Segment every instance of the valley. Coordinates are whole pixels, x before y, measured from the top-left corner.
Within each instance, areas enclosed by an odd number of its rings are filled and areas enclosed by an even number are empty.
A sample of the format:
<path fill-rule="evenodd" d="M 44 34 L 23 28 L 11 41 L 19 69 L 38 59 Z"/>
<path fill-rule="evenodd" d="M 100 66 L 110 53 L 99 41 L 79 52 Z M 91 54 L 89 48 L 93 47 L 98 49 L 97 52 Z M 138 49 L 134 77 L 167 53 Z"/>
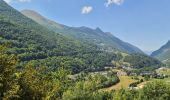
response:
<path fill-rule="evenodd" d="M 170 55 L 170 41 L 159 49 L 155 51 L 150 55 L 145 54 L 142 50 L 135 46 L 118 38 L 109 32 L 105 32 L 98 27 L 94 29 L 87 26 L 73 27 L 58 23 L 45 17 L 34 10 L 26 10 L 18 11 L 3 0 L 0 0 L 0 100 L 170 100 Z"/>

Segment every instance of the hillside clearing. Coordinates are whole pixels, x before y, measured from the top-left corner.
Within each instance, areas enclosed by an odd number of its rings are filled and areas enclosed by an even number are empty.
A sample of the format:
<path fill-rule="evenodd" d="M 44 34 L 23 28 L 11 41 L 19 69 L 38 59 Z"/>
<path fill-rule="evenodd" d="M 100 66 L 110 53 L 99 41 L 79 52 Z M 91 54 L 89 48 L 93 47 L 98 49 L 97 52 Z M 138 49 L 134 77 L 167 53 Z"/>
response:
<path fill-rule="evenodd" d="M 128 76 L 119 76 L 120 82 L 119 83 L 108 88 L 104 88 L 103 90 L 105 91 L 118 90 L 122 88 L 128 88 L 128 86 L 132 83 L 138 81 L 136 80 L 135 80 Z"/>

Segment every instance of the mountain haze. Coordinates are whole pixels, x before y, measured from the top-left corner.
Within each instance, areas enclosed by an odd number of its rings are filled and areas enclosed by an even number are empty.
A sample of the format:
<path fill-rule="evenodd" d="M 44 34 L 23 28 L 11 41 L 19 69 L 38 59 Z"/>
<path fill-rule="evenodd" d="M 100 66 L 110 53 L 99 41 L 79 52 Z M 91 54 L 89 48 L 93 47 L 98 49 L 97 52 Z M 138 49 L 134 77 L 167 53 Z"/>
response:
<path fill-rule="evenodd" d="M 168 42 L 159 49 L 155 51 L 151 54 L 152 57 L 156 57 L 157 58 L 166 64 L 170 65 L 170 39 Z"/>
<path fill-rule="evenodd" d="M 44 17 L 38 13 L 34 11 L 30 10 L 22 10 L 21 13 L 37 22 L 38 23 L 48 28 L 49 29 L 66 36 L 72 37 L 73 39 L 77 39 L 81 41 L 86 42 L 93 43 L 102 48 L 103 50 L 112 51 L 118 50 L 129 53 L 143 53 L 140 49 L 130 44 L 123 41 L 112 35 L 112 33 L 107 32 L 103 32 L 100 28 L 92 29 L 84 26 L 82 27 L 71 27 L 57 23 Z"/>

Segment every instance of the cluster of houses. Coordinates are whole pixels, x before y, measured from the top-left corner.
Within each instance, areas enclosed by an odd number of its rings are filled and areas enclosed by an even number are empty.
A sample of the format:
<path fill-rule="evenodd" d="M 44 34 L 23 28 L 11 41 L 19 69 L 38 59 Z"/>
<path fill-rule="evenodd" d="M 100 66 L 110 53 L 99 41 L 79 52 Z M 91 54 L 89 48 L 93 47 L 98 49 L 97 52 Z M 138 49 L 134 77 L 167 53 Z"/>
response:
<path fill-rule="evenodd" d="M 155 71 L 141 71 L 140 73 L 136 73 L 132 71 L 134 69 L 131 67 L 122 66 L 121 68 L 127 71 L 128 72 L 122 72 L 124 71 L 117 72 L 117 75 L 120 76 L 124 76 L 128 75 L 131 76 L 135 76 L 139 75 L 145 77 L 145 76 L 149 76 L 151 78 L 158 78 L 162 79 L 163 78 L 170 77 L 170 68 L 162 67 L 158 69 Z M 169 70 L 169 75 L 166 74 L 168 73 L 158 73 L 163 70 Z"/>

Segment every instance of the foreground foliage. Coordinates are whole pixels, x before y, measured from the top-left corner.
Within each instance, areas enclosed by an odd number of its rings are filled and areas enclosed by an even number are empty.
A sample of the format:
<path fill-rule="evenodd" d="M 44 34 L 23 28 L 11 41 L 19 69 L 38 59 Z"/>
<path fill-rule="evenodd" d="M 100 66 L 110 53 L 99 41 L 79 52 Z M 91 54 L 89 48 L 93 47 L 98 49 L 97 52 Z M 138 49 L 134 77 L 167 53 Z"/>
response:
<path fill-rule="evenodd" d="M 68 78 L 70 71 L 65 69 L 62 67 L 59 68 L 55 71 L 51 71 L 46 67 L 33 67 L 31 62 L 21 69 L 20 68 L 16 68 L 16 66 L 18 62 L 17 57 L 11 54 L 7 54 L 6 52 L 7 48 L 4 46 L 0 46 L 0 95 L 0 99 L 7 100 L 61 100 L 112 100 L 110 99 L 117 100 L 169 100 L 170 98 L 170 85 L 164 82 L 158 81 L 148 83 L 143 89 L 135 90 L 128 90 L 122 89 L 120 90 L 107 92 L 101 91 L 99 87 L 102 83 L 106 81 L 103 77 L 103 76 L 98 75 L 93 77 L 89 77 L 88 79 L 84 80 L 79 80 L 75 81 Z"/>

